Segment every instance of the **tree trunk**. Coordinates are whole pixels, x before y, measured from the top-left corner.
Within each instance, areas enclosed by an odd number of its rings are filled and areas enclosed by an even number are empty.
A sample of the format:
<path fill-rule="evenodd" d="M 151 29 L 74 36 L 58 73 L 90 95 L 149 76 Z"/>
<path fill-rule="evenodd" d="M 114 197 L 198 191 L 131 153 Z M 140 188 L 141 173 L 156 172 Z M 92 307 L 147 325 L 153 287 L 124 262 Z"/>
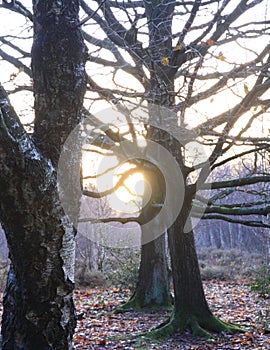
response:
<path fill-rule="evenodd" d="M 169 320 L 152 332 L 153 337 L 168 336 L 178 331 L 182 331 L 188 326 L 191 330 L 194 336 L 198 336 L 211 337 L 207 331 L 219 332 L 224 331 L 228 331 L 232 332 L 241 330 L 237 326 L 223 322 L 215 317 L 210 310 L 206 301 L 203 289 L 197 255 L 195 245 L 193 230 L 185 232 L 184 227 L 187 227 L 186 223 L 189 218 L 190 211 L 192 206 L 192 196 L 189 191 L 186 186 L 184 204 L 175 222 L 169 229 L 169 245 L 171 258 L 174 292 L 174 310 Z"/>
<path fill-rule="evenodd" d="M 167 2 L 145 2 L 145 8 L 149 22 L 148 24 L 150 41 L 149 46 L 151 53 L 150 88 L 148 92 L 149 114 L 149 118 L 148 139 L 157 141 L 155 137 L 157 121 L 156 108 L 151 107 L 157 105 L 167 107 L 174 105 L 173 83 L 173 79 L 168 77 L 166 68 L 161 63 L 161 58 L 168 56 L 172 48 L 171 37 L 164 41 L 164 37 L 171 31 L 171 20 L 170 15 L 173 10 L 174 4 Z M 124 306 L 128 308 L 131 306 L 136 307 L 170 308 L 172 303 L 172 299 L 170 291 L 168 272 L 168 264 L 166 255 L 165 244 L 166 233 L 142 246 L 138 282 L 135 291 L 130 301 Z M 156 196 L 164 196 L 162 190 L 166 184 L 159 184 L 158 171 L 153 177 L 149 176 L 149 182 L 151 183 L 152 193 Z M 141 211 L 145 221 L 150 221 L 152 218 L 151 202 L 161 203 L 162 198 L 155 199 L 151 198 L 150 204 Z M 142 225 L 142 235 L 147 234 Z M 167 16 L 166 21 L 163 18 Z M 159 215 L 156 211 L 155 215 Z"/>
<path fill-rule="evenodd" d="M 42 164 L 45 170 L 38 171 L 28 158 L 29 170 L 35 174 L 37 180 L 32 179 L 31 184 L 18 178 L 18 174 L 10 174 L 9 178 L 14 180 L 6 186 L 13 192 L 4 190 L 5 183 L 1 180 L 1 191 L 6 199 L 1 204 L 1 220 L 6 234 L 12 263 L 8 278 L 3 302 L 4 308 L 2 324 L 3 349 L 11 350 L 20 349 L 72 349 L 72 337 L 76 322 L 73 302 L 74 272 L 74 232 L 61 209 L 56 188 L 55 172 L 51 171 L 51 176 L 44 180 L 47 175 L 46 164 Z M 25 171 L 24 176 L 30 178 L 34 176 Z M 47 181 L 48 187 L 43 188 Z"/>
<path fill-rule="evenodd" d="M 171 308 L 172 300 L 170 292 L 167 261 L 165 245 L 165 233 L 156 239 L 142 246 L 138 281 L 134 292 L 131 298 L 122 308 L 126 310 L 131 309 L 151 308 L 152 309 L 167 309 Z"/>
<path fill-rule="evenodd" d="M 173 105 L 175 99 L 173 77 L 168 76 L 168 70 L 161 62 L 161 57 L 167 57 L 172 48 L 172 44 L 170 36 L 164 41 L 171 29 L 171 19 L 170 15 L 174 7 L 173 2 L 145 2 L 145 8 L 148 19 L 149 36 L 150 40 L 149 46 L 151 53 L 150 82 L 150 87 L 147 98 L 149 105 L 148 111 L 149 115 L 148 139 L 157 141 L 154 135 L 156 134 L 156 126 L 159 122 L 156 113 L 159 109 L 155 108 L 156 105 L 165 107 L 169 107 Z M 172 300 L 169 287 L 168 266 L 165 248 L 165 242 L 166 232 L 159 237 L 142 246 L 138 283 L 135 291 L 131 299 L 126 306 L 128 308 L 133 305 L 137 307 L 144 307 L 167 308 L 171 306 Z M 160 195 L 164 186 L 160 185 L 156 186 L 155 182 L 155 174 L 150 180 L 153 194 Z M 144 219 L 150 221 L 152 218 L 147 211 L 152 209 L 149 206 L 143 210 Z M 142 231 L 142 235 L 147 234 Z"/>
<path fill-rule="evenodd" d="M 75 310 L 73 302 L 74 274 L 74 228 L 62 209 L 58 194 L 56 173 L 58 160 L 61 148 L 67 137 L 80 120 L 82 105 L 86 84 L 84 67 L 86 58 L 86 49 L 78 25 L 79 2 L 76 0 L 64 3 L 57 1 L 35 1 L 33 2 L 34 14 L 34 42 L 32 52 L 32 65 L 34 85 L 36 118 L 33 140 L 27 135 L 2 88 L 0 94 L 0 189 L 1 193 L 0 210 L 0 220 L 6 235 L 10 253 L 11 265 L 4 297 L 4 308 L 2 324 L 3 350 L 63 350 L 72 349 L 72 338 L 76 323 Z M 72 204 L 78 210 L 78 194 Z M 71 167 L 75 166 L 80 159 L 71 160 Z"/>
<path fill-rule="evenodd" d="M 163 205 L 165 198 L 165 194 L 163 190 L 165 186 L 164 178 L 160 170 L 152 165 L 151 170 L 144 169 L 144 180 L 150 184 L 151 184 L 151 194 L 149 199 L 147 193 L 144 194 L 145 203 L 143 202 L 141 213 L 138 219 L 141 226 L 141 232 L 143 244 L 141 250 L 141 256 L 138 280 L 135 291 L 129 301 L 117 311 L 124 310 L 145 308 L 162 309 L 167 309 L 171 307 L 172 301 L 170 290 L 168 271 L 168 263 L 166 255 L 165 233 L 156 238 L 155 232 L 148 232 L 149 228 L 147 229 L 144 225 L 152 220 L 158 214 L 161 209 L 160 205 Z M 153 205 L 154 203 L 158 206 Z"/>

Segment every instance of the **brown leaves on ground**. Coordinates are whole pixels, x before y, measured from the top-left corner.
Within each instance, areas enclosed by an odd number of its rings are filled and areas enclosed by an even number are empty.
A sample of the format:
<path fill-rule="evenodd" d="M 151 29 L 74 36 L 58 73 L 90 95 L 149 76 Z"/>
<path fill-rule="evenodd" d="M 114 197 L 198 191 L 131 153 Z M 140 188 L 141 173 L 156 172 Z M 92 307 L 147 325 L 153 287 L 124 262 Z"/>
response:
<path fill-rule="evenodd" d="M 199 338 L 194 338 L 188 330 L 183 334 L 176 334 L 168 339 L 158 342 L 146 340 L 142 337 L 138 339 L 136 335 L 151 329 L 161 323 L 169 316 L 170 312 L 129 312 L 122 314 L 111 314 L 113 309 L 127 301 L 131 291 L 118 288 L 110 288 L 105 290 L 97 289 L 86 289 L 76 291 L 75 296 L 78 318 L 76 333 L 74 337 L 74 346 L 75 350 L 90 349 L 98 350 L 109 349 L 139 349 L 143 350 L 162 349 L 222 350 L 228 349 L 233 350 L 240 350 L 244 349 L 261 350 L 270 349 L 270 315 L 269 306 L 270 300 L 259 296 L 250 290 L 249 284 L 244 281 L 238 282 L 214 281 L 204 283 L 206 296 L 210 306 L 215 315 L 225 321 L 249 326 L 244 333 L 232 335 L 228 334 L 214 335 L 213 340 L 209 341 Z M 2 306 L 0 302 L 0 315 L 2 312 Z"/>
<path fill-rule="evenodd" d="M 249 284 L 243 281 L 239 282 L 214 281 L 204 283 L 206 296 L 212 311 L 218 317 L 227 322 L 237 323 L 248 326 L 243 334 L 228 334 L 214 335 L 214 339 L 210 341 L 193 337 L 188 330 L 183 334 L 177 334 L 161 342 L 150 341 L 143 338 L 136 338 L 137 335 L 153 328 L 165 320 L 171 314 L 167 312 L 129 312 L 122 314 L 111 314 L 112 310 L 126 301 L 130 295 L 129 290 L 121 290 L 117 288 L 112 288 L 104 290 L 97 289 L 81 290 L 76 292 L 76 301 L 78 313 L 82 315 L 82 319 L 78 321 L 78 325 L 74 340 L 76 350 L 87 349 L 184 349 L 208 350 L 213 349 L 221 350 L 228 349 L 233 350 L 244 349 L 261 350 L 270 349 L 269 299 L 261 298 L 250 290 Z"/>

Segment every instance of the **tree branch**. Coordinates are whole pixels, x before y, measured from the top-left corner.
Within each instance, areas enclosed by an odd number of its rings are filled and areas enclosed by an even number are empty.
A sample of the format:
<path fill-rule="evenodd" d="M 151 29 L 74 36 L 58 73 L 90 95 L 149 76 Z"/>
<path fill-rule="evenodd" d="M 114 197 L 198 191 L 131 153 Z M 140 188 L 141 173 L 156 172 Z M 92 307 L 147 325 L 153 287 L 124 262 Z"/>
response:
<path fill-rule="evenodd" d="M 251 208 L 227 207 L 220 205 L 213 205 L 209 207 L 205 208 L 203 208 L 194 204 L 193 207 L 194 212 L 202 213 L 202 209 L 204 210 L 206 214 L 213 213 L 225 215 L 241 216 L 252 215 L 262 215 L 267 216 L 270 212 L 270 206 L 267 206 L 259 208 Z"/>
<path fill-rule="evenodd" d="M 262 176 L 260 175 L 258 176 L 244 177 L 237 179 L 223 181 L 219 181 L 210 183 L 206 183 L 201 186 L 200 189 L 204 190 L 213 189 L 217 189 L 234 187 L 250 185 L 257 183 L 264 182 L 270 182 L 270 175 L 264 175 Z M 190 185 L 193 186 L 195 185 Z"/>
<path fill-rule="evenodd" d="M 270 228 L 270 224 L 267 224 L 261 221 L 243 220 L 234 218 L 230 218 L 223 215 L 220 215 L 216 214 L 214 215 L 205 215 L 201 218 L 204 220 L 219 220 L 226 221 L 232 223 L 240 224 L 245 226 L 254 227 Z"/>
<path fill-rule="evenodd" d="M 138 222 L 139 224 L 139 218 L 137 217 L 131 217 L 121 218 L 117 217 L 101 218 L 94 218 L 89 217 L 85 218 L 80 218 L 78 219 L 78 223 L 82 223 L 89 222 L 93 224 L 98 223 L 103 223 L 118 222 L 124 224 L 126 224 L 130 222 Z"/>

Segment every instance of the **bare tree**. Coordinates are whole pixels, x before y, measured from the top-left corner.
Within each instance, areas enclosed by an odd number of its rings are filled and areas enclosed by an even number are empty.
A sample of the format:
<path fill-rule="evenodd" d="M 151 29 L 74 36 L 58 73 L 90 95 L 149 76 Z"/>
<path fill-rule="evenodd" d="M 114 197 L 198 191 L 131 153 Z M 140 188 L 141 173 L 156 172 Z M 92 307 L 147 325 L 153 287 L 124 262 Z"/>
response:
<path fill-rule="evenodd" d="M 157 131 L 150 126 L 147 131 L 148 138 L 168 149 L 178 163 L 184 177 L 185 188 L 184 203 L 176 220 L 169 230 L 169 239 L 175 294 L 174 313 L 169 321 L 154 332 L 158 335 L 171 333 L 177 330 L 190 326 L 194 334 L 206 334 L 205 330 L 216 331 L 228 330 L 233 331 L 237 328 L 217 320 L 210 311 L 203 293 L 192 231 L 185 228 L 190 219 L 191 213 L 196 216 L 196 207 L 207 204 L 205 218 L 214 217 L 247 225 L 269 227 L 268 222 L 246 220 L 244 214 L 268 214 L 269 206 L 258 207 L 259 202 L 250 208 L 239 207 L 240 221 L 229 217 L 233 210 L 222 211 L 222 205 L 216 206 L 202 195 L 200 200 L 195 196 L 198 188 L 204 191 L 210 188 L 227 190 L 270 180 L 268 173 L 233 178 L 227 181 L 207 182 L 208 175 L 216 169 L 248 154 L 252 157 L 260 149 L 269 149 L 269 135 L 252 135 L 251 127 L 261 115 L 266 119 L 266 112 L 269 107 L 267 92 L 270 86 L 269 73 L 269 47 L 266 40 L 261 42 L 254 52 L 252 42 L 260 37 L 269 37 L 269 23 L 264 16 L 268 4 L 264 1 L 241 1 L 237 3 L 231 1 L 155 2 L 138 1 L 132 2 L 99 1 L 96 10 L 91 8 L 91 3 L 82 0 L 81 5 L 87 15 L 85 22 L 91 17 L 90 25 L 99 25 L 104 36 L 102 40 L 86 34 L 86 40 L 96 47 L 96 51 L 91 54 L 89 60 L 101 66 L 110 67 L 116 87 L 110 89 L 102 85 L 102 80 L 89 79 L 89 86 L 102 97 L 113 102 L 120 108 L 125 101 L 136 103 L 148 102 L 149 114 L 148 124 L 152 125 L 159 118 L 165 126 L 169 124 L 165 117 L 164 108 L 159 115 L 154 105 L 165 107 L 177 113 L 174 124 L 169 125 L 171 129 Z M 185 129 L 187 125 L 192 127 L 197 134 L 196 142 L 209 147 L 210 156 L 206 161 L 190 163 L 185 154 L 191 137 Z M 126 86 L 119 72 L 123 71 L 137 80 L 140 89 Z M 185 132 L 181 143 L 168 137 L 172 129 L 177 128 L 180 123 Z M 257 21 L 247 15 L 256 8 L 261 13 Z M 235 51 L 240 59 L 237 63 L 231 52 Z M 109 49 L 111 60 L 102 54 Z M 107 131 L 107 136 L 117 142 L 113 134 Z M 225 105 L 222 99 L 231 99 Z M 202 116 L 198 116 L 200 109 Z M 203 104 L 208 103 L 207 108 Z"/>

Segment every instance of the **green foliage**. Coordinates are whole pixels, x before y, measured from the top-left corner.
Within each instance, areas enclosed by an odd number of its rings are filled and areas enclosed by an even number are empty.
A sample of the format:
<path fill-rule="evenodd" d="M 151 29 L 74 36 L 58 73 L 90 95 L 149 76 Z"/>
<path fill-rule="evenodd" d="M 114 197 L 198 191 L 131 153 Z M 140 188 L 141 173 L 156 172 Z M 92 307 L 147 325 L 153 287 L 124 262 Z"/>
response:
<path fill-rule="evenodd" d="M 138 272 L 140 257 L 140 251 L 135 249 L 110 249 L 110 254 L 107 255 L 106 265 L 104 269 L 104 273 L 107 280 L 111 282 L 111 284 L 118 285 L 124 288 L 128 288 L 134 290 L 137 282 L 138 276 Z"/>
<path fill-rule="evenodd" d="M 270 270 L 268 266 L 264 264 L 258 270 L 254 271 L 255 277 L 251 286 L 251 289 L 254 291 L 258 292 L 259 295 L 262 296 L 269 298 L 270 296 Z"/>

